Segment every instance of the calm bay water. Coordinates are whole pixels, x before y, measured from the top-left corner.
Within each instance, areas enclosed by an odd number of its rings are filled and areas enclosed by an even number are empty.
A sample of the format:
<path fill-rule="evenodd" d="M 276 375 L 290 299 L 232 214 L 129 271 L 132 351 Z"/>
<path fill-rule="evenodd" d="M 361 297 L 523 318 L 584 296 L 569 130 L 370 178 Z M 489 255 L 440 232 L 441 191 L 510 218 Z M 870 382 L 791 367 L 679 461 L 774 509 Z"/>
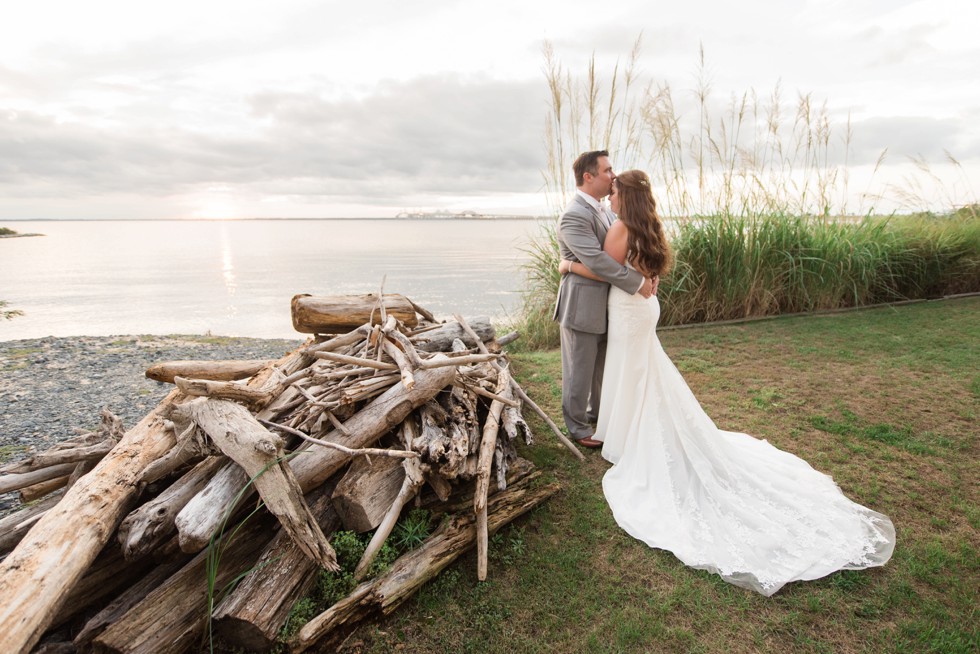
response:
<path fill-rule="evenodd" d="M 20 233 L 42 233 L 43 237 L 0 239 L 0 298 L 26 315 L 0 323 L 0 341 L 48 336 L 191 333 L 261 337 L 298 337 L 290 324 L 290 297 L 299 293 L 322 295 L 377 292 L 384 280 L 385 292 L 401 293 L 440 316 L 457 312 L 501 318 L 519 309 L 525 255 L 521 250 L 540 227 L 535 220 L 463 220 L 441 221 L 389 220 L 251 220 L 241 221 L 47 221 L 4 223 Z"/>

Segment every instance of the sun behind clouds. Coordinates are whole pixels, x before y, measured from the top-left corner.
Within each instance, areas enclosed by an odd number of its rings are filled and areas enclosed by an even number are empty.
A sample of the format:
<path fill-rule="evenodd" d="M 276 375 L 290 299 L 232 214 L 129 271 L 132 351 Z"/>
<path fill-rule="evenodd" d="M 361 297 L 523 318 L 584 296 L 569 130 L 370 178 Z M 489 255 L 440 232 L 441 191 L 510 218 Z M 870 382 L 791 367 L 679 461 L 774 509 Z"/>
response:
<path fill-rule="evenodd" d="M 234 203 L 228 201 L 214 200 L 199 203 L 195 206 L 198 207 L 190 212 L 190 217 L 194 219 L 209 220 L 228 220 L 242 218 L 240 212 Z"/>

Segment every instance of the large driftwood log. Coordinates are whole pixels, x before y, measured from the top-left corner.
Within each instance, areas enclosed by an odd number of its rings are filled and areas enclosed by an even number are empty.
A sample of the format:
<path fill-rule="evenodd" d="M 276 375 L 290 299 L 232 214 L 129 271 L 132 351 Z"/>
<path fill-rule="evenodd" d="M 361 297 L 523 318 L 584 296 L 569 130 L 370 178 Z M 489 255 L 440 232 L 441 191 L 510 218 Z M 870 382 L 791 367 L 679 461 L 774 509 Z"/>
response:
<path fill-rule="evenodd" d="M 314 296 L 306 294 L 298 294 L 291 299 L 291 310 L 293 326 L 298 332 L 307 333 L 336 334 L 354 329 L 366 323 L 382 323 L 381 312 L 377 309 L 378 299 L 377 294 L 334 296 Z M 383 294 L 385 309 L 388 315 L 393 315 L 407 327 L 415 327 L 418 323 L 415 308 L 406 297 L 396 294 Z"/>
<path fill-rule="evenodd" d="M 117 536 L 125 557 L 130 560 L 140 557 L 157 547 L 176 532 L 175 517 L 189 500 L 204 488 L 206 484 L 226 461 L 224 457 L 212 456 L 198 464 L 159 495 L 128 515 L 119 526 Z"/>
<path fill-rule="evenodd" d="M 115 622 L 134 606 L 144 599 L 151 592 L 179 570 L 186 562 L 187 557 L 182 556 L 174 560 L 156 567 L 138 582 L 122 593 L 94 616 L 88 620 L 73 641 L 77 650 L 86 651 L 92 640 L 107 627 Z"/>
<path fill-rule="evenodd" d="M 278 518 L 284 528 L 307 555 L 327 570 L 339 570 L 335 552 L 319 528 L 304 499 L 298 483 L 285 459 L 282 439 L 262 426 L 245 407 L 228 401 L 202 398 L 185 403 L 178 409 L 201 427 L 221 450 L 245 470 L 269 511 Z"/>
<path fill-rule="evenodd" d="M 361 584 L 348 596 L 308 623 L 289 644 L 291 653 L 300 653 L 317 646 L 317 651 L 329 651 L 363 620 L 377 616 L 390 614 L 427 581 L 434 577 L 474 544 L 476 533 L 474 515 L 460 514 L 446 523 L 419 548 L 400 557 L 385 575 Z M 537 506 L 559 490 L 559 484 L 536 486 L 530 483 L 536 475 L 532 476 L 491 497 L 488 507 L 489 515 L 488 526 L 494 532 L 517 517 Z"/>
<path fill-rule="evenodd" d="M 177 654 L 189 651 L 200 641 L 208 620 L 208 586 L 207 561 L 211 552 L 206 550 L 199 553 L 175 574 L 146 596 L 93 640 L 93 649 L 97 652 L 137 654 Z M 219 593 L 238 575 L 252 567 L 260 552 L 271 539 L 272 530 L 266 522 L 260 520 L 239 532 L 226 544 L 227 536 L 214 546 L 222 548 L 214 585 L 215 593 Z"/>
<path fill-rule="evenodd" d="M 63 625 L 76 616 L 120 593 L 147 575 L 157 564 L 152 556 L 133 561 L 127 561 L 114 541 L 110 540 L 83 576 L 69 591 L 53 622 L 54 625 Z M 168 550 L 164 548 L 160 553 L 165 556 Z"/>
<path fill-rule="evenodd" d="M 276 360 L 217 360 L 213 361 L 195 360 L 179 360 L 156 363 L 147 368 L 145 372 L 146 377 L 160 382 L 173 383 L 176 376 L 191 379 L 197 379 L 217 381 L 231 381 L 245 379 L 254 375 L 268 365 L 272 364 Z"/>
<path fill-rule="evenodd" d="M 226 642 L 249 651 L 265 651 L 274 645 L 279 631 L 285 622 L 294 603 L 308 593 L 315 580 L 318 568 L 282 530 L 267 546 L 252 571 L 241 582 L 217 607 L 213 615 L 214 630 Z M 322 487 L 310 495 L 310 508 L 324 533 L 330 534 L 341 524 L 331 505 L 329 488 Z"/>
<path fill-rule="evenodd" d="M 400 460 L 390 457 L 380 457 L 376 459 L 360 457 L 354 460 L 334 491 L 332 499 L 333 505 L 345 528 L 360 533 L 376 528 L 380 523 L 400 490 L 405 474 Z"/>
<path fill-rule="evenodd" d="M 476 347 L 477 343 L 463 328 L 457 321 L 449 321 L 438 328 L 423 332 L 411 338 L 417 349 L 428 352 L 451 351 L 454 340 L 461 339 L 469 347 Z M 482 341 L 493 341 L 495 337 L 495 331 L 488 317 L 478 316 L 466 320 Z"/>
<path fill-rule="evenodd" d="M 60 503 L 48 510 L 0 565 L 0 597 L 5 598 L 0 608 L 0 652 L 18 652 L 30 650 L 53 621 L 68 592 L 81 577 L 111 536 L 138 489 L 138 480 L 145 467 L 168 450 L 174 443 L 173 432 L 165 427 L 165 413 L 181 396 L 174 390 L 135 426 L 126 432 L 121 441 L 101 461 L 91 473 L 83 477 L 67 491 Z"/>

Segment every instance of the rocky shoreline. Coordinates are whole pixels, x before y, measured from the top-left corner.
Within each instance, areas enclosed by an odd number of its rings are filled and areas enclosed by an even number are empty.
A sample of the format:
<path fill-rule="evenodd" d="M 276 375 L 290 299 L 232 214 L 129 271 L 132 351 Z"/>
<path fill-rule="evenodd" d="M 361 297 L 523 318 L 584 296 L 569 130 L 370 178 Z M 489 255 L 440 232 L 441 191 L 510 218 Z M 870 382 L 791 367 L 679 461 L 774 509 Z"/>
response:
<path fill-rule="evenodd" d="M 101 408 L 105 407 L 122 418 L 125 428 L 134 425 L 164 398 L 173 386 L 147 379 L 143 373 L 150 364 L 170 360 L 203 359 L 276 359 L 301 344 L 302 340 L 173 335 L 163 336 L 142 335 L 134 336 L 43 338 L 0 342 L 0 462 L 10 462 L 49 447 L 56 442 L 77 435 L 78 430 L 91 430 L 98 426 Z M 16 504 L 16 493 L 0 497 L 0 514 Z"/>

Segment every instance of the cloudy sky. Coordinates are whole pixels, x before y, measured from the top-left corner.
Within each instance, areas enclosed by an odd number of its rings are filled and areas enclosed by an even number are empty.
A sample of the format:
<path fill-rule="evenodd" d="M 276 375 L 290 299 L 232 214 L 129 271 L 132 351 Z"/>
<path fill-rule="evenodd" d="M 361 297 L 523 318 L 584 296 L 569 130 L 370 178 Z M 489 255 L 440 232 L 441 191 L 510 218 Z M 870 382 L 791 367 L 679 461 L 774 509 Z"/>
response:
<path fill-rule="evenodd" d="M 671 86 L 680 112 L 692 110 L 699 48 L 703 46 L 713 95 L 721 102 L 752 89 L 765 97 L 779 84 L 791 116 L 799 92 L 826 108 L 840 135 L 850 115 L 852 135 L 848 161 L 863 189 L 922 185 L 921 195 L 940 202 L 976 202 L 980 186 L 980 49 L 976 36 L 980 10 L 965 0 L 768 0 L 737 3 L 721 0 L 683 3 L 501 0 L 491 3 L 437 1 L 345 3 L 307 0 L 172 0 L 168 2 L 33 0 L 7 9 L 0 27 L 0 219 L 392 216 L 402 210 L 458 210 L 535 215 L 547 212 L 541 172 L 546 165 L 545 120 L 548 110 L 542 46 L 548 40 L 566 69 L 579 74 L 594 52 L 600 78 L 606 80 L 642 32 L 641 70 L 646 81 Z M 912 155 L 924 158 L 942 183 L 910 180 Z M 861 179 L 887 147 L 887 157 L 873 178 Z M 947 150 L 963 165 L 959 169 L 943 164 Z"/>

